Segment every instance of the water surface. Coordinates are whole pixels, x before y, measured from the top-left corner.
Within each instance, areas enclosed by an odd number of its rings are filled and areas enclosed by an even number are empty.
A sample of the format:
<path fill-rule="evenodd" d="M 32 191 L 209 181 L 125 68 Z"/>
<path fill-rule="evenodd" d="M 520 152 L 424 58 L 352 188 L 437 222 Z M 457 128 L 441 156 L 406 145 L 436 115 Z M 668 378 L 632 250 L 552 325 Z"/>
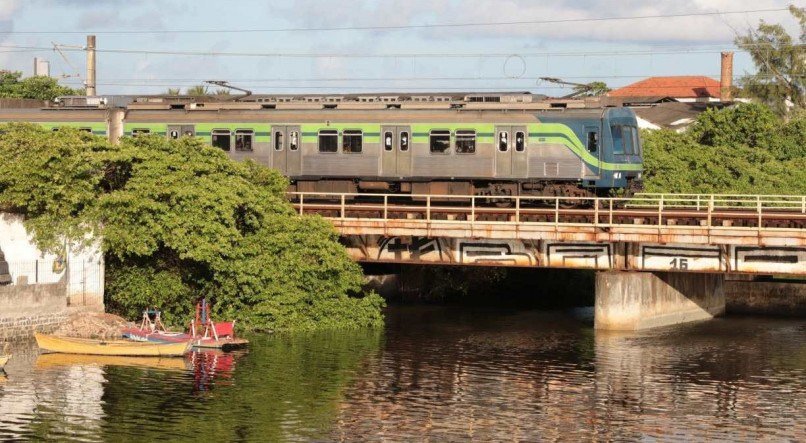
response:
<path fill-rule="evenodd" d="M 593 332 L 589 322 L 563 312 L 502 311 L 448 307 L 390 308 L 385 331 L 358 331 L 290 336 L 253 336 L 249 351 L 231 354 L 197 354 L 187 359 L 100 360 L 89 357 L 39 356 L 31 349 L 18 349 L 4 379 L 0 375 L 0 439 L 31 439 L 104 441 L 147 440 L 272 441 L 415 441 L 672 440 L 806 440 L 806 321 L 744 317 L 723 319 L 641 333 L 623 334 Z"/>

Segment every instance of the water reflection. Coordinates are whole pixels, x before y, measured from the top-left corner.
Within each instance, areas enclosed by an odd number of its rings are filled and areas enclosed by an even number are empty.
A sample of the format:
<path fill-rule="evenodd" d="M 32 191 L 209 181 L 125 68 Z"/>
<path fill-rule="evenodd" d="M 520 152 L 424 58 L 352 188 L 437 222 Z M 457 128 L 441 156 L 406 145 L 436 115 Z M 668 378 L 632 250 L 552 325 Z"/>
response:
<path fill-rule="evenodd" d="M 0 439 L 78 439 L 90 441 L 146 440 L 287 441 L 334 440 L 444 441 L 641 440 L 805 440 L 806 380 L 806 321 L 753 318 L 731 318 L 637 334 L 594 333 L 589 323 L 561 313 L 474 310 L 451 308 L 391 308 L 386 331 L 357 331 L 284 337 L 252 336 L 249 350 L 235 354 L 199 353 L 184 359 L 107 359 L 15 353 L 6 382 L 0 382 Z"/>
<path fill-rule="evenodd" d="M 364 377 L 346 393 L 333 438 L 346 441 L 357 438 L 400 440 L 599 440 L 648 439 L 675 440 L 712 439 L 805 439 L 806 422 L 801 411 L 806 410 L 806 323 L 786 320 L 728 319 L 637 334 L 596 333 L 554 313 L 527 313 L 453 312 L 437 309 L 403 313 L 390 319 L 384 353 L 366 367 Z"/>

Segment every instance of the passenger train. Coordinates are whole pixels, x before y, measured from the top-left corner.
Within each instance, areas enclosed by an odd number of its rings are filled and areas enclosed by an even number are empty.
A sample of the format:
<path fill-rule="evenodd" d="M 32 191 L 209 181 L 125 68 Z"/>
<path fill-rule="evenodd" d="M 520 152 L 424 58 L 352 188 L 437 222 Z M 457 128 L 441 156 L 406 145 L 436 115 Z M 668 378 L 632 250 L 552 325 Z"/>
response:
<path fill-rule="evenodd" d="M 579 101 L 544 101 L 528 93 L 510 94 L 466 94 L 295 96 L 250 96 L 248 101 L 218 101 L 214 98 L 156 96 L 66 97 L 51 105 L 27 108 L 0 106 L 0 121 L 31 121 L 47 128 L 74 127 L 116 140 L 120 136 L 154 134 L 170 138 L 196 137 L 227 153 L 232 159 L 249 159 L 279 170 L 291 180 L 291 190 L 315 192 L 382 192 L 408 194 L 450 194 L 496 196 L 535 195 L 582 197 L 607 194 L 614 190 L 635 189 L 642 175 L 642 152 L 636 118 L 629 108 L 592 106 Z"/>

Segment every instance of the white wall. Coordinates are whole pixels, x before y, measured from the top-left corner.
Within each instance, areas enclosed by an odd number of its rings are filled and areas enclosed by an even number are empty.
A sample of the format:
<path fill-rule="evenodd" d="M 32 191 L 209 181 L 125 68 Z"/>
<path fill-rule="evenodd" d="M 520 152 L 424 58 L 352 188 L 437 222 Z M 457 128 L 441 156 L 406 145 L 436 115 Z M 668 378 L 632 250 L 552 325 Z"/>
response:
<path fill-rule="evenodd" d="M 68 265 L 66 270 L 53 265 L 59 257 L 53 254 L 44 253 L 37 248 L 23 225 L 23 218 L 17 214 L 0 213 L 0 246 L 8 263 L 13 285 L 17 283 L 20 277 L 27 277 L 28 283 L 56 283 L 69 271 L 69 284 L 68 295 L 70 305 L 103 306 L 104 277 L 104 268 L 103 257 L 98 244 L 79 250 L 74 250 L 68 247 L 66 257 Z"/>

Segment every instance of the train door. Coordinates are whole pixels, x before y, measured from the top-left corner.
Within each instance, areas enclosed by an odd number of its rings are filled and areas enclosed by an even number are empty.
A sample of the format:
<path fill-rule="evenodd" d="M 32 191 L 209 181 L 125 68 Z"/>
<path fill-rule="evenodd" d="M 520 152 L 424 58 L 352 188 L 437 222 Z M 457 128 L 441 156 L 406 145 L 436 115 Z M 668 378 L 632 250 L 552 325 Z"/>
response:
<path fill-rule="evenodd" d="M 513 139 L 513 127 L 509 126 L 496 126 L 495 131 L 495 153 L 496 177 L 508 177 L 512 175 L 513 151 L 514 146 Z"/>
<path fill-rule="evenodd" d="M 302 155 L 301 136 L 300 126 L 286 126 L 286 140 L 287 138 L 285 154 L 286 152 L 286 174 L 289 176 L 296 176 L 301 175 L 301 159 Z"/>
<path fill-rule="evenodd" d="M 195 125 L 168 125 L 166 134 L 168 138 L 173 139 L 177 139 L 183 136 L 195 137 Z"/>
<path fill-rule="evenodd" d="M 272 167 L 276 169 L 285 175 L 287 175 L 287 164 L 286 160 L 287 140 L 286 138 L 287 126 L 272 126 L 271 140 L 272 162 Z"/>
<path fill-rule="evenodd" d="M 411 153 L 412 143 L 411 130 L 410 126 L 396 126 L 397 141 L 397 175 L 401 177 L 406 177 L 411 175 L 412 154 Z"/>
<path fill-rule="evenodd" d="M 398 145 L 399 145 L 397 129 L 395 126 L 382 126 L 381 131 L 381 176 L 397 176 L 397 165 Z"/>
<path fill-rule="evenodd" d="M 601 161 L 601 152 L 600 145 L 601 145 L 600 138 L 600 127 L 596 126 L 585 126 L 584 130 L 585 132 L 585 148 L 592 156 Z M 586 178 L 598 178 L 600 174 L 595 173 L 589 168 L 585 166 L 583 161 L 583 173 Z"/>
<path fill-rule="evenodd" d="M 512 147 L 510 147 L 512 158 L 512 176 L 520 178 L 525 178 L 527 174 L 528 163 L 527 142 L 528 133 L 525 126 L 513 126 L 511 132 Z"/>

